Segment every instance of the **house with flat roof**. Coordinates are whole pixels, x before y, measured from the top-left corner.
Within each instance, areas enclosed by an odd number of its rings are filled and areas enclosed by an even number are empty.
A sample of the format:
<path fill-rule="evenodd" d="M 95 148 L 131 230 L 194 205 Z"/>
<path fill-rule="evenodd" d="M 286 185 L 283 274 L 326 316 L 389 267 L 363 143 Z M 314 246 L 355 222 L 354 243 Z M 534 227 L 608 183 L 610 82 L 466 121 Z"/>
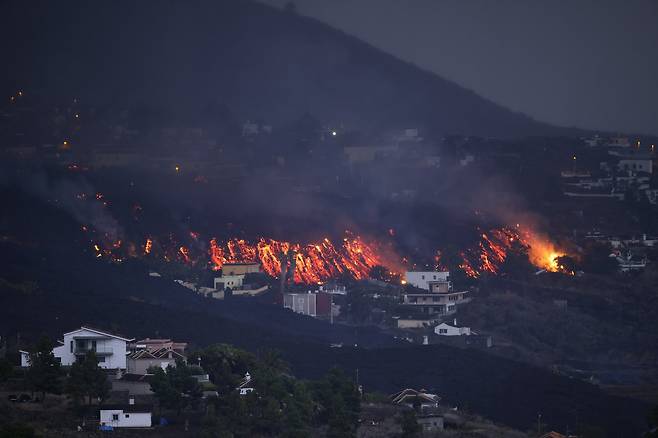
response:
<path fill-rule="evenodd" d="M 102 406 L 99 410 L 99 422 L 101 430 L 111 430 L 115 428 L 148 428 L 152 426 L 152 406 L 145 404 L 136 404 L 132 396 L 126 404 L 110 404 Z"/>

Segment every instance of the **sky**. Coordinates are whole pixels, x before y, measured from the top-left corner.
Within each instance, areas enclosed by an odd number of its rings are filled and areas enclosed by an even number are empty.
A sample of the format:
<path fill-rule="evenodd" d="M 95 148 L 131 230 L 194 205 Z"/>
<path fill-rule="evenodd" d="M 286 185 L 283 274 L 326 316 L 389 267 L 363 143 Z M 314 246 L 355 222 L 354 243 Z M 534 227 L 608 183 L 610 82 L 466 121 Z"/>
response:
<path fill-rule="evenodd" d="M 505 107 L 528 114 L 538 120 L 559 125 L 619 132 L 658 135 L 658 0 L 314 0 L 295 0 L 298 13 L 316 18 L 398 57 L 453 81 Z M 269 5 L 284 6 L 289 0 L 261 0 Z"/>

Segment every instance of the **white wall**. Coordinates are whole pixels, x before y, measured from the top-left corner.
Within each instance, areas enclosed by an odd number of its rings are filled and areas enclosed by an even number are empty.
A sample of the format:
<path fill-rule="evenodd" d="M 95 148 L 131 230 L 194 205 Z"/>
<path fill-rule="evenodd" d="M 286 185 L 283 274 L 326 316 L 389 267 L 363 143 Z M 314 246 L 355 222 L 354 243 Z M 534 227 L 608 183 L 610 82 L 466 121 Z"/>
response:
<path fill-rule="evenodd" d="M 54 348 L 53 352 L 55 356 L 61 359 L 61 364 L 67 366 L 72 365 L 76 359 L 75 350 L 76 352 L 76 338 L 97 337 L 96 341 L 96 349 L 100 367 L 106 369 L 126 369 L 126 341 L 120 339 L 109 337 L 102 337 L 98 333 L 82 329 L 64 335 L 64 345 Z M 90 346 L 92 340 L 86 340 Z M 113 354 L 102 354 L 111 352 Z M 70 345 L 73 341 L 73 346 Z"/>
<path fill-rule="evenodd" d="M 435 334 L 443 336 L 451 336 L 470 335 L 471 333 L 469 327 L 456 327 L 443 323 L 438 325 L 435 329 Z"/>
<path fill-rule="evenodd" d="M 225 275 L 227 276 L 217 277 L 214 280 L 214 286 L 217 290 L 220 282 L 224 284 L 224 289 L 228 288 L 232 289 L 242 287 L 245 275 Z"/>
<path fill-rule="evenodd" d="M 108 425 L 114 427 L 151 427 L 151 412 L 141 413 L 133 413 L 135 412 L 125 413 L 120 409 L 111 409 L 107 410 L 100 410 L 100 425 Z M 118 415 L 118 420 L 113 420 L 113 415 Z"/>
<path fill-rule="evenodd" d="M 652 173 L 652 160 L 648 159 L 623 159 L 619 161 L 618 167 L 622 170 L 639 171 L 650 173 Z"/>
<path fill-rule="evenodd" d="M 422 289 L 429 290 L 429 281 L 447 281 L 449 276 L 449 272 L 423 271 L 414 271 L 410 272 L 405 272 L 405 279 L 407 282 L 409 284 Z"/>
<path fill-rule="evenodd" d="M 30 366 L 29 357 L 29 352 L 24 351 L 20 351 L 21 361 L 21 367 L 28 367 Z"/>
<path fill-rule="evenodd" d="M 316 301 L 317 297 L 316 294 L 305 294 L 286 294 L 284 297 L 284 307 L 289 308 L 295 312 L 311 316 L 316 316 Z"/>

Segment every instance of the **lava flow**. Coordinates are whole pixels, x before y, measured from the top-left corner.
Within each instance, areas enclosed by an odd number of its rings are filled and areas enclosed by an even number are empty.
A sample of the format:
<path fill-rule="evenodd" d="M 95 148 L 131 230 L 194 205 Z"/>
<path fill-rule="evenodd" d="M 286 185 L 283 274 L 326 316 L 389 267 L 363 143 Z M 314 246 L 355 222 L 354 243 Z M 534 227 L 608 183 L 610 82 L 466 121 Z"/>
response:
<path fill-rule="evenodd" d="M 531 230 L 507 228 L 492 229 L 489 233 L 482 233 L 480 240 L 476 249 L 467 250 L 460 253 L 462 261 L 459 266 L 468 276 L 476 278 L 485 273 L 498 274 L 504 261 L 507 259 L 509 252 L 515 250 L 515 246 L 525 251 L 530 262 L 537 268 L 552 272 L 564 271 L 558 262 L 558 258 L 567 254 L 559 249 L 549 239 Z"/>
<path fill-rule="evenodd" d="M 294 281 L 300 283 L 320 283 L 332 278 L 347 275 L 356 279 L 366 278 L 374 266 L 386 266 L 397 265 L 386 261 L 374 243 L 366 243 L 361 237 L 347 235 L 339 246 L 334 245 L 328 238 L 316 243 L 302 244 L 263 238 L 252 244 L 240 239 L 231 239 L 221 246 L 215 238 L 210 241 L 210 259 L 214 270 L 219 270 L 224 263 L 236 262 L 257 261 L 262 265 L 264 271 L 273 276 L 278 276 L 281 271 L 281 254 L 293 253 L 295 269 L 294 274 Z"/>

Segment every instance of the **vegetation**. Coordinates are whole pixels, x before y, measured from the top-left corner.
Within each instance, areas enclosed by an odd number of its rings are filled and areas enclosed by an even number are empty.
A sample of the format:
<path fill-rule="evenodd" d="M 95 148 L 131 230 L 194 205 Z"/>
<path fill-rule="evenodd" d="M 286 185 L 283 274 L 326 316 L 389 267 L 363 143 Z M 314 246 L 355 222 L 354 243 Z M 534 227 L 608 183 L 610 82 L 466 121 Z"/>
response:
<path fill-rule="evenodd" d="M 66 385 L 66 392 L 72 397 L 75 405 L 79 405 L 86 396 L 88 405 L 91 405 L 93 399 L 98 399 L 101 403 L 106 399 L 109 394 L 111 387 L 104 370 L 98 366 L 99 361 L 94 351 L 88 351 L 84 358 L 75 362 L 70 369 Z"/>
<path fill-rule="evenodd" d="M 158 401 L 161 408 L 173 409 L 179 416 L 183 410 L 189 408 L 196 408 L 202 395 L 201 387 L 198 381 L 193 376 L 195 373 L 192 367 L 188 366 L 185 362 L 178 360 L 175 367 L 169 366 L 164 370 L 160 367 L 151 370 L 154 374 L 151 381 L 151 389 Z"/>
<path fill-rule="evenodd" d="M 402 430 L 402 438 L 412 438 L 420 436 L 422 431 L 422 427 L 418 424 L 415 411 L 413 410 L 406 410 L 402 412 L 399 420 Z"/>
<path fill-rule="evenodd" d="M 44 400 L 47 393 L 57 394 L 61 393 L 62 385 L 61 379 L 62 375 L 60 364 L 55 358 L 53 352 L 53 343 L 47 338 L 43 336 L 34 349 L 30 351 L 29 358 L 30 366 L 27 372 L 27 381 L 29 386 L 33 392 L 40 392 L 42 395 L 41 399 Z"/>
<path fill-rule="evenodd" d="M 355 435 L 360 407 L 360 396 L 354 384 L 339 370 L 333 370 L 319 382 L 304 382 L 296 379 L 287 373 L 288 366 L 281 360 L 276 352 L 266 351 L 257 358 L 251 354 L 224 344 L 209 347 L 200 353 L 203 367 L 207 370 L 220 395 L 209 401 L 210 407 L 204 421 L 204 437 L 219 437 L 228 430 L 235 436 L 273 436 L 296 437 L 308 436 L 314 426 L 327 424 L 329 437 L 350 437 Z M 249 385 L 254 390 L 242 395 L 235 389 L 247 372 L 250 376 Z"/>

